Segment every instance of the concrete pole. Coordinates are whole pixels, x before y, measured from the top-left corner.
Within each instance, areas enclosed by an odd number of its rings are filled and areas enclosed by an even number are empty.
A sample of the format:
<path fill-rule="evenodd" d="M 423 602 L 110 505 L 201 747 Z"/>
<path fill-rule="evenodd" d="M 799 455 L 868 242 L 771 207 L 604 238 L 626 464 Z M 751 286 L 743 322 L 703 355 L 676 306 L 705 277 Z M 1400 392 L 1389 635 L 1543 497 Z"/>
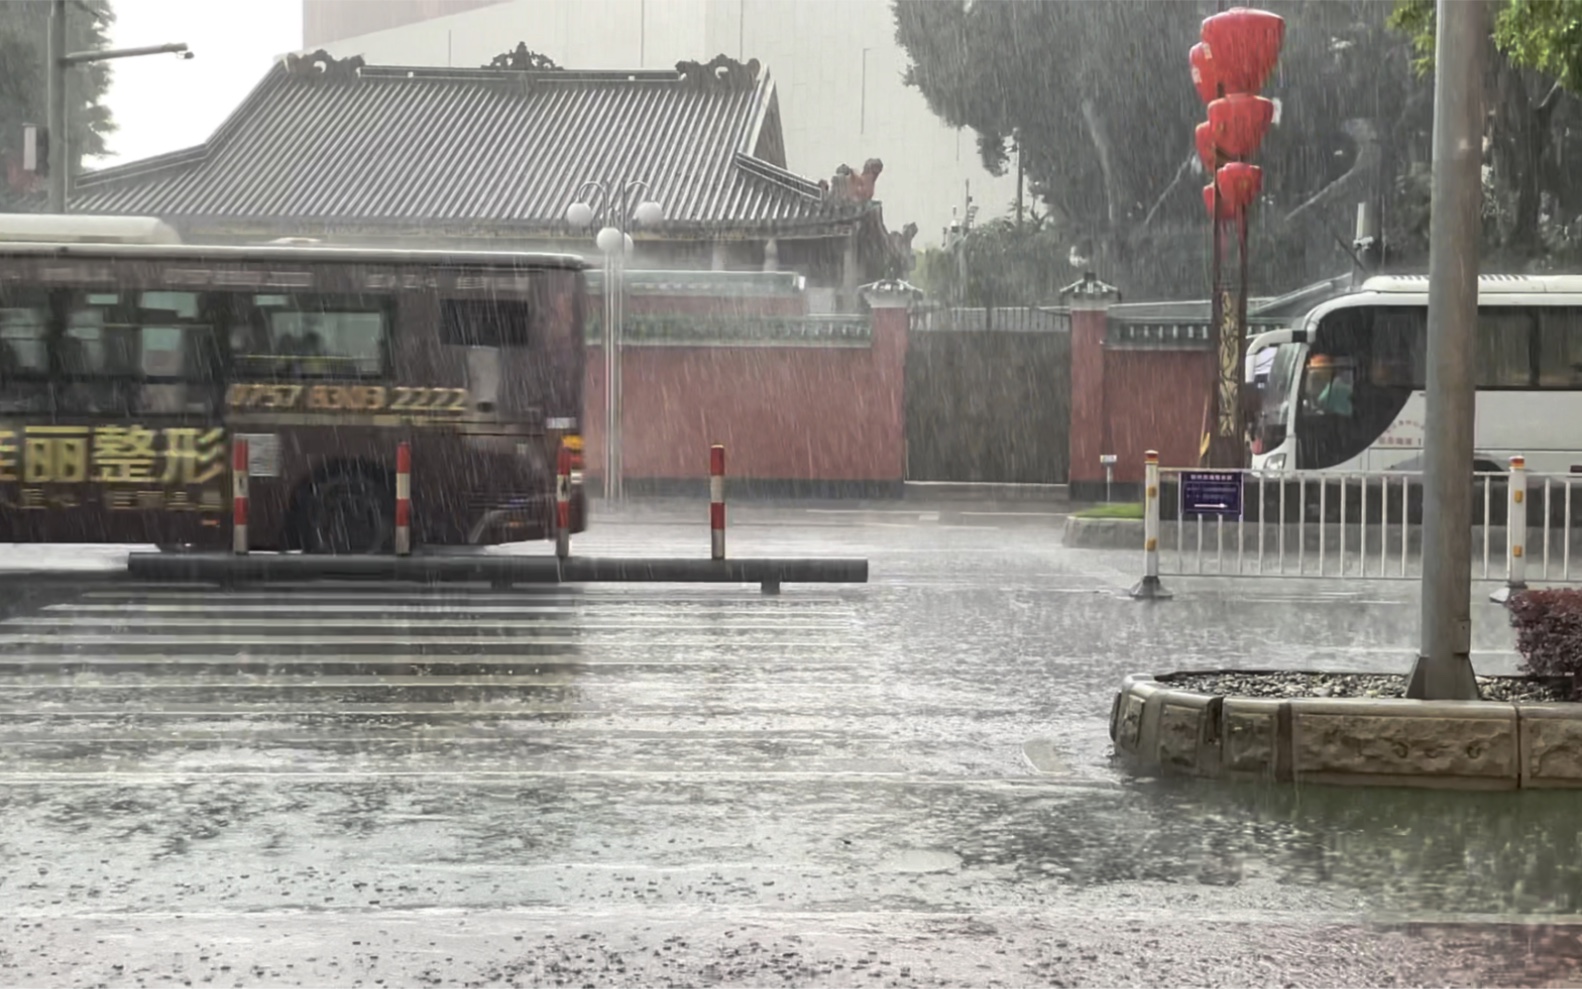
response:
<path fill-rule="evenodd" d="M 48 26 L 48 52 L 46 69 L 48 146 L 49 150 L 48 198 L 50 212 L 59 214 L 66 212 L 67 178 L 70 151 L 67 130 L 66 67 L 66 0 L 52 0 Z"/>
<path fill-rule="evenodd" d="M 1408 684 L 1408 697 L 1420 699 L 1472 699 L 1479 696 L 1470 659 L 1471 496 L 1473 485 L 1475 378 L 1483 120 L 1483 76 L 1490 21 L 1485 0 L 1438 0 L 1431 206 L 1427 407 L 1426 416 L 1420 653 Z"/>

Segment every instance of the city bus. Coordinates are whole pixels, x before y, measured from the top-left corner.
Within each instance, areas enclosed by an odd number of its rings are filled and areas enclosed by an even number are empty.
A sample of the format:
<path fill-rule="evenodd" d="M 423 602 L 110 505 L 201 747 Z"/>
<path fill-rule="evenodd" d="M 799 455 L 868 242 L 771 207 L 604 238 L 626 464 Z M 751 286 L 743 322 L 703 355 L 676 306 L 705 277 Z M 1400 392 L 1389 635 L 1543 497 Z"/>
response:
<path fill-rule="evenodd" d="M 1290 327 L 1262 334 L 1251 342 L 1249 363 L 1262 362 L 1269 368 L 1252 433 L 1252 468 L 1266 476 L 1295 471 L 1421 471 L 1426 403 L 1428 281 L 1425 276 L 1383 276 L 1366 279 L 1357 291 L 1323 302 Z M 1487 472 L 1506 470 L 1510 455 L 1524 455 L 1533 472 L 1554 475 L 1582 473 L 1582 276 L 1485 276 L 1480 278 L 1476 355 L 1475 469 Z"/>
<path fill-rule="evenodd" d="M 232 444 L 246 439 L 250 480 L 250 549 L 345 554 L 387 553 L 393 546 L 395 466 L 399 444 L 410 444 L 412 543 L 432 547 L 476 546 L 547 538 L 554 533 L 556 455 L 563 443 L 580 457 L 584 369 L 585 261 L 564 255 L 286 246 L 181 245 L 156 221 L 136 244 L 123 218 L 56 217 L 63 235 L 50 239 L 40 217 L 0 218 L 0 542 L 154 544 L 165 550 L 229 546 Z M 82 229 L 106 218 L 125 236 L 98 242 Z M 586 500 L 579 483 L 573 487 L 572 528 L 585 528 Z"/>

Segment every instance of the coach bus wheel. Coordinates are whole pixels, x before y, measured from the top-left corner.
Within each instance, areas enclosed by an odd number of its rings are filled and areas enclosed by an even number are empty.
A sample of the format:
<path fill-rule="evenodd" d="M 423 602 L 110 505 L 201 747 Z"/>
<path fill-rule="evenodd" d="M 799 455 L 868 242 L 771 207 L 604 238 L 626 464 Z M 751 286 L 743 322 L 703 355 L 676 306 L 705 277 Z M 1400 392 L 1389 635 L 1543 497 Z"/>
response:
<path fill-rule="evenodd" d="M 314 483 L 307 492 L 302 537 L 303 546 L 308 552 L 346 555 L 378 553 L 388 548 L 392 534 L 392 523 L 389 517 L 393 500 L 386 485 L 362 472 L 350 472 L 330 476 Z"/>

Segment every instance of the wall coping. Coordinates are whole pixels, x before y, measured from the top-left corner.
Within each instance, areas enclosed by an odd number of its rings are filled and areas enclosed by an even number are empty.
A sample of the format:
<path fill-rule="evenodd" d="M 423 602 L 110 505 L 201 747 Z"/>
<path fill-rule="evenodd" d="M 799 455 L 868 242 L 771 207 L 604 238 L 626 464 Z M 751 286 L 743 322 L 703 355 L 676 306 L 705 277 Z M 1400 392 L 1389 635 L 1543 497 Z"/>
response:
<path fill-rule="evenodd" d="M 871 308 L 878 309 L 900 308 L 909 309 L 924 297 L 923 291 L 903 280 L 880 280 L 861 287 L 860 292 L 863 299 Z"/>

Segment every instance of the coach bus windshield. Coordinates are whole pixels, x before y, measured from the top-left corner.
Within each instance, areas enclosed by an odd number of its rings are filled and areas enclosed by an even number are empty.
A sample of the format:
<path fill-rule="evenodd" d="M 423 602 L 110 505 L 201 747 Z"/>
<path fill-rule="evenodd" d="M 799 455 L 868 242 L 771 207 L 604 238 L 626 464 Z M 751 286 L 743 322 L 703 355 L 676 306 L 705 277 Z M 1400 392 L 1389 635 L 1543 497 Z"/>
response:
<path fill-rule="evenodd" d="M 1297 463 L 1305 469 L 1321 469 L 1339 464 L 1361 453 L 1378 439 L 1397 418 L 1414 391 L 1422 388 L 1425 378 L 1426 310 L 1419 307 L 1369 307 L 1344 308 L 1325 315 L 1317 326 L 1303 362 L 1295 401 L 1297 450 Z"/>
<path fill-rule="evenodd" d="M 1286 439 L 1290 412 L 1290 400 L 1296 380 L 1296 373 L 1306 348 L 1303 344 L 1287 343 L 1276 346 L 1266 379 L 1262 380 L 1258 401 L 1258 416 L 1255 426 L 1252 450 L 1253 454 L 1261 454 L 1279 447 Z"/>

